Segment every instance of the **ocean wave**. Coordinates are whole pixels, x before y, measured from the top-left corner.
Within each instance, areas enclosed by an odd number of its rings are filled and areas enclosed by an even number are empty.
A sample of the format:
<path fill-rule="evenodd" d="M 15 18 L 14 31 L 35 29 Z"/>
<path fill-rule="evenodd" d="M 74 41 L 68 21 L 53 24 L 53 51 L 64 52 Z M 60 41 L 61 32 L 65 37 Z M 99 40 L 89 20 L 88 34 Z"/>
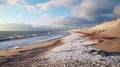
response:
<path fill-rule="evenodd" d="M 19 45 L 19 47 L 31 45 L 39 43 L 53 39 L 65 36 L 67 34 L 62 32 L 60 33 L 54 33 L 50 34 L 50 33 L 46 35 L 45 34 L 43 35 L 32 34 L 31 36 L 26 36 L 28 37 L 22 36 L 11 37 L 4 39 L 3 38 L 0 42 L 0 49 L 8 49 L 13 48 L 18 48 Z M 18 47 L 16 47 L 16 46 L 17 46 Z"/>

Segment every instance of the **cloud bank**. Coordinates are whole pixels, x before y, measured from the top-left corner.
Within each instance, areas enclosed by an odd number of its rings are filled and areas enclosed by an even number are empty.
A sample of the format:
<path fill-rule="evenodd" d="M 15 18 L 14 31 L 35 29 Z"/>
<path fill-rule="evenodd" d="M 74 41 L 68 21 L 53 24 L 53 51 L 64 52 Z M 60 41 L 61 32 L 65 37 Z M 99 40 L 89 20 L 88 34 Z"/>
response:
<path fill-rule="evenodd" d="M 72 13 L 76 15 L 78 17 L 88 18 L 88 19 L 95 16 L 100 16 L 104 14 L 104 15 L 107 14 L 105 15 L 113 14 L 113 12 L 116 6 L 120 4 L 119 0 L 83 0 L 83 2 L 79 5 L 76 6 L 72 8 Z M 116 13 L 118 10 L 119 9 L 116 9 Z"/>
<path fill-rule="evenodd" d="M 36 12 L 38 13 L 46 11 L 50 11 L 52 8 L 52 7 L 56 8 L 63 7 L 63 8 L 67 8 L 71 9 L 71 13 L 75 16 L 73 17 L 59 17 L 55 19 L 48 18 L 44 18 L 44 20 L 49 20 L 47 21 L 41 21 L 37 23 L 31 23 L 32 27 L 40 27 L 41 25 L 41 23 L 45 23 L 45 22 L 47 23 L 42 25 L 45 26 L 51 27 L 50 26 L 57 28 L 66 28 L 64 27 L 71 28 L 71 27 L 74 28 L 87 26 L 91 26 L 91 24 L 93 25 L 101 23 L 105 21 L 109 21 L 120 17 L 120 0 L 80 0 L 82 1 L 76 0 L 51 0 L 47 2 L 43 3 L 39 3 L 35 5 L 26 4 L 28 3 L 24 0 L 7 0 L 8 5 L 13 6 L 19 7 L 20 8 L 24 8 L 28 11 Z M 0 2 L 4 2 L 2 1 L 0 1 Z M 20 15 L 19 17 L 21 17 Z"/>
<path fill-rule="evenodd" d="M 55 29 L 54 27 L 42 26 L 38 27 L 34 27 L 30 24 L 22 23 L 0 23 L 0 31 L 39 31 L 52 30 L 59 30 L 59 28 L 57 29 L 58 28 Z"/>
<path fill-rule="evenodd" d="M 66 17 L 58 18 L 52 21 L 52 22 L 55 26 L 59 25 L 57 26 L 64 27 L 79 27 L 92 26 L 96 24 L 98 24 L 106 21 L 110 21 L 120 17 L 120 0 L 83 0 L 82 2 L 77 5 L 75 5 L 71 7 L 71 12 L 76 16 L 74 17 Z"/>

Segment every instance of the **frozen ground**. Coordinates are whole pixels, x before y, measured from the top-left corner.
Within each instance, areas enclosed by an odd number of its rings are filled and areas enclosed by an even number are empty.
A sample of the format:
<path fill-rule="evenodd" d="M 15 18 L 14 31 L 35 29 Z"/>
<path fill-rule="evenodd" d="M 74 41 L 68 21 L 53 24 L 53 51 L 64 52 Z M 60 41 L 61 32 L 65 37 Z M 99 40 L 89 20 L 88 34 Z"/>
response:
<path fill-rule="evenodd" d="M 93 48 L 90 46 L 88 45 L 94 44 L 98 41 L 93 41 L 87 40 L 86 36 L 85 38 L 83 34 L 72 33 L 71 35 L 66 37 L 62 38 L 62 40 L 64 43 L 64 44 L 53 49 L 44 56 L 43 59 L 45 59 L 45 62 L 48 62 L 54 64 L 58 64 L 58 63 L 62 64 L 66 63 L 70 64 L 67 62 L 75 62 L 77 61 L 85 64 L 81 65 L 82 66 L 89 67 L 93 66 L 91 67 L 120 67 L 120 54 L 111 54 L 108 56 L 104 56 L 100 54 L 96 54 L 93 52 L 89 52 L 93 50 L 97 50 L 100 51 L 97 49 Z M 71 66 L 74 67 L 76 66 Z"/>

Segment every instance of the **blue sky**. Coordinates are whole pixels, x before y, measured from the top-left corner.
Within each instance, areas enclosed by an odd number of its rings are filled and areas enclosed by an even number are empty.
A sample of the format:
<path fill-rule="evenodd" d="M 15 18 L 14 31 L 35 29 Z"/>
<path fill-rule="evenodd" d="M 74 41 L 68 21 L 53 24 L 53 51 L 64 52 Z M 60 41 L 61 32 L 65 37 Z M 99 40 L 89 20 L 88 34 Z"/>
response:
<path fill-rule="evenodd" d="M 120 15 L 119 13 L 120 9 L 120 0 L 114 0 L 116 1 L 110 0 L 0 0 L 0 29 L 1 31 L 14 30 L 25 30 L 23 29 L 17 29 L 15 25 L 18 25 L 19 27 L 20 28 L 24 28 L 26 27 L 30 29 L 31 30 L 39 30 L 43 29 L 43 30 L 47 28 L 48 29 L 63 29 L 80 28 L 85 26 L 87 27 L 91 25 L 91 24 L 93 25 L 101 23 L 105 21 L 108 21 L 119 17 Z M 102 19 L 103 17 L 108 18 L 106 19 Z M 15 26 L 15 28 L 13 27 Z"/>
<path fill-rule="evenodd" d="M 31 5 L 35 5 L 39 3 L 45 3 L 49 1 L 50 0 L 26 0 L 27 3 Z"/>
<path fill-rule="evenodd" d="M 13 23 L 28 21 L 39 21 L 41 17 L 41 15 L 46 14 L 51 16 L 51 18 L 54 18 L 64 16 L 73 16 L 70 11 L 70 9 L 62 7 L 57 8 L 53 8 L 48 12 L 44 11 L 46 12 L 36 12 L 28 11 L 24 8 L 10 7 L 6 7 L 2 6 L 4 7 L 0 8 L 1 9 L 0 12 L 0 21 L 3 22 L 15 22 Z M 26 3 L 29 5 L 35 6 L 36 4 L 48 2 L 50 0 L 26 0 Z M 21 15 L 21 18 L 18 16 Z"/>

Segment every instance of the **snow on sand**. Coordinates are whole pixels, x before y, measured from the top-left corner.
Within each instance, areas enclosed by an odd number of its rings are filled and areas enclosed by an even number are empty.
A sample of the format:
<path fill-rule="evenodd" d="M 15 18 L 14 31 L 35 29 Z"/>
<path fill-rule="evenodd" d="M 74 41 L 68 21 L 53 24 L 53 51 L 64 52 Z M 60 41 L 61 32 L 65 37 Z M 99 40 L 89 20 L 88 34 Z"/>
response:
<path fill-rule="evenodd" d="M 76 60 L 81 62 L 86 63 L 89 65 L 89 63 L 92 64 L 97 64 L 95 63 L 101 64 L 97 66 L 101 66 L 102 64 L 102 67 L 107 65 L 110 66 L 115 67 L 119 67 L 120 65 L 120 55 L 114 55 L 104 56 L 99 54 L 95 54 L 94 51 L 100 51 L 97 49 L 93 48 L 90 46 L 89 45 L 97 43 L 97 41 L 95 41 L 87 40 L 87 37 L 84 37 L 84 34 L 72 33 L 72 34 L 66 37 L 62 38 L 62 40 L 64 43 L 64 44 L 53 49 L 49 52 L 46 54 L 44 58 L 48 59 L 46 60 L 53 63 L 58 63 L 60 62 L 65 63 L 69 61 L 72 62 L 72 61 L 76 61 Z M 93 52 L 90 51 L 94 50 L 93 51 Z"/>

